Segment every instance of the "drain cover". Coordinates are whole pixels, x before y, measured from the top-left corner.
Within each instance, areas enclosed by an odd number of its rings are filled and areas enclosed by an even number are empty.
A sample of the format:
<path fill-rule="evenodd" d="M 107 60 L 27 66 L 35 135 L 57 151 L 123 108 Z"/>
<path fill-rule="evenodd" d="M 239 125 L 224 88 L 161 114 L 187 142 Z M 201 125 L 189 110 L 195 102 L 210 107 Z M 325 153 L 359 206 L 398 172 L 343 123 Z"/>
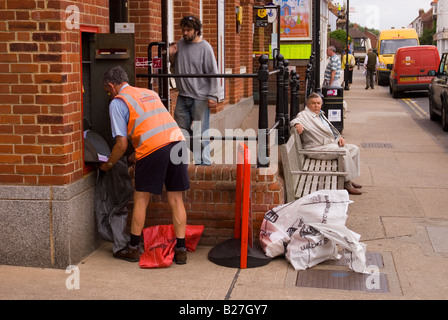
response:
<path fill-rule="evenodd" d="M 363 274 L 352 271 L 331 270 L 323 269 L 306 269 L 308 270 L 298 272 L 296 286 L 301 287 L 308 287 L 330 289 L 371 292 L 386 293 L 390 292 L 387 277 L 386 275 L 381 273 L 373 274 Z"/>
<path fill-rule="evenodd" d="M 313 268 L 298 272 L 296 286 L 301 287 L 307 287 L 344 290 L 351 290 L 369 292 L 385 293 L 390 292 L 387 276 L 386 274 L 379 272 L 368 274 L 362 274 L 346 269 L 340 269 L 341 266 L 346 266 L 343 258 L 338 260 L 328 260 Z M 370 267 L 375 267 L 376 271 L 384 267 L 383 257 L 381 253 L 370 252 L 366 252 L 366 265 Z M 325 266 L 325 269 L 319 269 L 319 266 Z"/>
<path fill-rule="evenodd" d="M 364 142 L 360 145 L 364 148 L 392 148 L 392 144 L 391 143 L 377 142 Z"/>

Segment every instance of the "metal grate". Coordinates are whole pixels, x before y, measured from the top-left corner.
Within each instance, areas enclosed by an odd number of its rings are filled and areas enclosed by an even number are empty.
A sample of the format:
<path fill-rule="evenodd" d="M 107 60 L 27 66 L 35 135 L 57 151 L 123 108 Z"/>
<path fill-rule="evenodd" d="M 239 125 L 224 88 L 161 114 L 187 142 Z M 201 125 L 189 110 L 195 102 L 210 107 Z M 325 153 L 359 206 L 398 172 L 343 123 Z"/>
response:
<path fill-rule="evenodd" d="M 374 275 L 357 273 L 353 271 L 339 268 L 345 264 L 342 259 L 338 260 L 329 260 L 321 264 L 326 265 L 325 269 L 319 269 L 318 266 L 303 271 L 299 271 L 297 276 L 296 283 L 296 287 L 306 287 L 343 290 L 351 290 L 368 292 L 385 293 L 390 292 L 387 276 L 386 274 L 380 272 Z M 384 267 L 384 261 L 381 253 L 366 252 L 366 265 L 371 266 L 376 266 L 377 270 L 378 270 Z"/>
<path fill-rule="evenodd" d="M 391 143 L 377 142 L 364 142 L 360 145 L 364 148 L 392 148 L 392 144 Z"/>
<path fill-rule="evenodd" d="M 299 271 L 297 279 L 296 286 L 301 287 L 307 287 L 328 289 L 332 289 L 369 292 L 386 293 L 390 291 L 386 274 L 380 273 L 376 276 L 368 274 L 363 274 L 352 271 L 331 270 L 321 269 L 308 269 L 304 271 Z M 371 283 L 375 278 L 378 283 Z"/>

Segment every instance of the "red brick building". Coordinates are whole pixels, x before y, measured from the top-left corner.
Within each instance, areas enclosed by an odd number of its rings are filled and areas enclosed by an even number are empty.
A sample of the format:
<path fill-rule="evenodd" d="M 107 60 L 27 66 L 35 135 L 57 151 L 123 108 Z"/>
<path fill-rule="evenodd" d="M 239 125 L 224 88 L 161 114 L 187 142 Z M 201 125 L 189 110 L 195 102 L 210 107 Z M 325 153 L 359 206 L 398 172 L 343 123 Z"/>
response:
<path fill-rule="evenodd" d="M 83 153 L 83 114 L 87 105 L 84 93 L 94 90 L 94 81 L 83 72 L 90 62 L 85 60 L 90 53 L 83 51 L 91 42 L 89 37 L 93 34 L 109 33 L 112 13 L 117 15 L 118 7 L 127 9 L 128 22 L 134 24 L 135 57 L 147 57 L 148 43 L 162 40 L 161 0 L 133 0 L 124 1 L 102 0 L 0 0 L 0 230 L 0 264 L 7 264 L 62 268 L 76 263 L 96 248 L 99 242 L 95 227 L 93 203 L 96 175 L 94 170 L 85 167 Z M 218 51 L 218 42 L 224 40 L 225 72 L 237 74 L 242 70 L 253 73 L 252 32 L 253 6 L 260 1 L 250 0 L 222 0 L 225 13 L 217 11 L 220 1 L 204 0 L 200 1 L 172 0 L 170 17 L 175 39 L 181 38 L 178 22 L 182 16 L 189 14 L 200 16 L 203 22 L 203 37 Z M 191 190 L 185 194 L 190 224 L 205 224 L 202 244 L 214 244 L 232 236 L 235 194 L 235 165 L 224 164 L 207 167 L 190 166 Z M 228 128 L 229 124 L 237 128 L 253 106 L 253 79 L 225 79 L 225 97 L 212 112 L 212 125 L 219 129 Z M 276 169 L 267 175 L 262 175 L 254 168 L 252 196 L 255 228 L 259 228 L 264 213 L 272 207 L 283 202 L 283 184 Z M 148 215 L 148 224 L 171 223 L 171 216 L 163 197 L 154 196 Z M 244 15 L 240 32 L 236 31 L 235 9 L 241 5 Z M 225 18 L 223 32 L 219 33 L 217 19 L 218 14 Z M 134 80 L 137 86 L 147 87 L 147 79 L 139 78 Z M 136 68 L 135 73 L 146 73 L 146 68 Z M 94 91 L 91 96 L 101 96 L 103 92 Z M 173 106 L 176 93 L 172 90 Z"/>

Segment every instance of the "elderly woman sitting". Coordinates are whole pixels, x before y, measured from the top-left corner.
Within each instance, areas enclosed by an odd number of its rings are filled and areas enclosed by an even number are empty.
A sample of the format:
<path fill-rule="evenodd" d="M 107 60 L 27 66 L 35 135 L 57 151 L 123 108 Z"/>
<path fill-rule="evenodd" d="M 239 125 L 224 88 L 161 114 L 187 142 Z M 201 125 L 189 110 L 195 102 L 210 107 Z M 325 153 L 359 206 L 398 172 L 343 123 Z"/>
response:
<path fill-rule="evenodd" d="M 360 156 L 359 149 L 356 145 L 350 144 L 346 144 L 345 140 L 334 126 L 330 123 L 321 110 L 323 102 L 321 97 L 315 93 L 311 93 L 308 98 L 305 109 L 299 113 L 290 123 L 301 137 L 303 144 L 303 148 L 310 150 L 330 151 L 342 148 L 346 149 L 346 154 L 344 158 L 345 168 L 347 175 L 345 179 L 345 188 L 350 194 L 357 195 L 363 194 L 359 189 L 363 186 L 350 181 L 360 175 Z"/>

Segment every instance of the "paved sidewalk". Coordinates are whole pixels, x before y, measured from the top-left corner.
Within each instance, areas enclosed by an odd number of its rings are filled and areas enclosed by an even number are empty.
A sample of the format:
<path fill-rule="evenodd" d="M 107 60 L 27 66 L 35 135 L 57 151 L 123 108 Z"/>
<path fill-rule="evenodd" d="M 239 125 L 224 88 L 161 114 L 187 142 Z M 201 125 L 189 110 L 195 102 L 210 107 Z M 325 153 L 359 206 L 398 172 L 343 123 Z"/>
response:
<path fill-rule="evenodd" d="M 113 259 L 111 253 L 111 243 L 105 243 L 78 265 L 80 289 L 67 290 L 66 282 L 73 275 L 62 270 L 5 266 L 0 266 L 0 299 L 145 299 L 226 300 L 264 299 L 285 300 L 324 299 L 448 299 L 448 154 L 426 133 L 413 120 L 397 100 L 392 99 L 386 87 L 364 90 L 365 82 L 361 72 L 356 70 L 351 90 L 344 93 L 348 107 L 343 134 L 348 142 L 357 144 L 361 151 L 362 176 L 355 181 L 363 185 L 362 196 L 349 196 L 355 202 L 349 206 L 348 228 L 362 235 L 361 240 L 367 244 L 367 252 L 381 256 L 379 271 L 386 278 L 386 292 L 367 292 L 356 289 L 341 289 L 339 285 L 334 283 L 328 288 L 296 286 L 297 277 L 303 272 L 296 272 L 284 258 L 275 259 L 264 267 L 241 270 L 219 266 L 206 259 L 211 247 L 199 246 L 196 252 L 189 253 L 187 265 L 174 265 L 165 269 L 139 269 L 138 264 Z M 310 269 L 324 273 L 328 279 L 337 276 L 343 278 L 350 274 L 345 267 L 329 264 L 322 264 Z M 250 114 L 258 117 L 257 111 Z M 308 277 L 309 283 L 314 279 Z"/>

